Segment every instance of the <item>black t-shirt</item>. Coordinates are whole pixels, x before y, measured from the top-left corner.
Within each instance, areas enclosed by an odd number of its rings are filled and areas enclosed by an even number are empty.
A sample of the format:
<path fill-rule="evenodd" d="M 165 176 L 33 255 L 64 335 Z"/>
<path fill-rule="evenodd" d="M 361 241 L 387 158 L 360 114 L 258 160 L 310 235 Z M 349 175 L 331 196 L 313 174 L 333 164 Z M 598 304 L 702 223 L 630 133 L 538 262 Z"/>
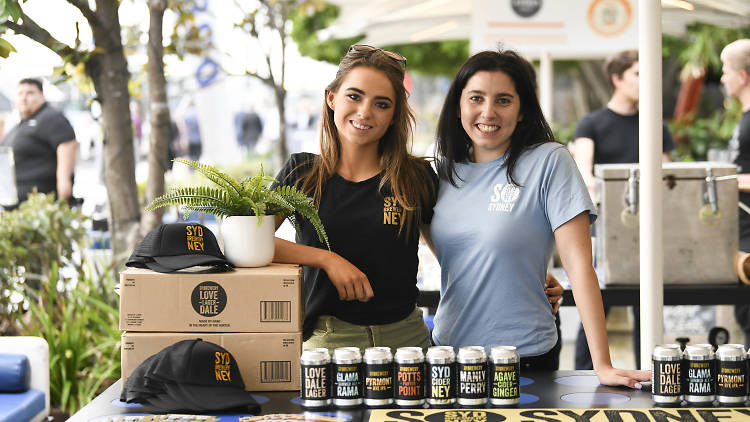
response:
<path fill-rule="evenodd" d="M 383 195 L 378 191 L 381 175 L 360 182 L 351 182 L 335 174 L 324 184 L 318 212 L 327 233 L 332 250 L 350 262 L 367 276 L 375 296 L 368 302 L 339 300 L 337 291 L 324 270 L 316 267 L 303 267 L 305 316 L 302 338 L 309 339 L 319 315 L 331 315 L 350 323 L 361 325 L 375 325 L 392 323 L 404 319 L 415 309 L 418 292 L 416 281 L 418 260 L 417 251 L 419 238 L 418 225 L 413 225 L 409 233 L 398 234 L 400 221 L 399 208 L 387 185 Z M 300 177 L 310 172 L 315 154 L 299 153 L 292 155 L 276 178 L 281 184 L 301 187 Z M 300 218 L 301 234 L 297 233 L 297 243 L 325 249 L 325 245 L 319 241 L 315 229 L 308 221 Z M 431 222 L 435 197 L 422 207 L 422 223 Z M 430 170 L 432 180 L 415 181 L 415 183 L 438 183 L 435 174 Z"/>
<path fill-rule="evenodd" d="M 738 173 L 750 173 L 750 111 L 747 111 L 742 114 L 740 121 L 734 131 L 732 137 L 729 142 L 729 148 L 733 163 L 738 166 Z M 750 251 L 750 215 L 741 209 L 739 210 L 739 227 L 740 249 L 744 251 Z M 750 207 L 750 193 L 746 192 L 739 192 L 739 200 Z"/>
<path fill-rule="evenodd" d="M 622 115 L 614 112 L 606 106 L 583 117 L 577 125 L 573 139 L 583 137 L 592 139 L 594 143 L 594 164 L 623 163 L 637 163 L 639 159 L 639 118 L 637 113 L 633 115 Z M 674 143 L 668 128 L 664 124 L 663 129 L 663 152 L 668 152 L 674 149 Z"/>
<path fill-rule="evenodd" d="M 0 145 L 12 147 L 14 156 L 16 179 L 19 202 L 26 200 L 29 193 L 36 187 L 40 193 L 55 193 L 57 186 L 56 176 L 57 164 L 57 147 L 62 143 L 75 140 L 75 134 L 73 128 L 63 114 L 45 103 L 34 114 L 23 120 L 4 137 Z"/>

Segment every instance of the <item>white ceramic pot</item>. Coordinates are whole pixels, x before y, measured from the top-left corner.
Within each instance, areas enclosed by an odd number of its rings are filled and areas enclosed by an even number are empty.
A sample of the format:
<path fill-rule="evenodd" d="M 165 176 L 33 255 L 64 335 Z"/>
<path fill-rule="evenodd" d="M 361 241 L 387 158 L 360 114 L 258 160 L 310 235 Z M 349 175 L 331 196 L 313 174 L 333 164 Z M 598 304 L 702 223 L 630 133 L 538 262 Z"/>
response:
<path fill-rule="evenodd" d="M 263 216 L 261 224 L 258 226 L 258 216 L 233 216 L 224 218 L 221 222 L 219 228 L 220 236 L 223 241 L 224 253 L 228 260 L 238 267 L 259 267 L 267 265 L 272 262 L 274 251 L 275 217 L 271 216 Z"/>

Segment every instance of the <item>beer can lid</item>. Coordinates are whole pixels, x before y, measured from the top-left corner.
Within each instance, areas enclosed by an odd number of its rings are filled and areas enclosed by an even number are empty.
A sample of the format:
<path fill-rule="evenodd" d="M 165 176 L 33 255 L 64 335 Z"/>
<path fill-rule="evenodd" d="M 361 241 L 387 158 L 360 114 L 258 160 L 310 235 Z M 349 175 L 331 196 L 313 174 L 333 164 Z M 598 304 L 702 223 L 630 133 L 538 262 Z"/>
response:
<path fill-rule="evenodd" d="M 390 363 L 392 360 L 392 353 L 390 347 L 370 347 L 365 349 L 364 360 L 368 363 L 378 364 L 385 363 Z"/>
<path fill-rule="evenodd" d="M 726 360 L 730 361 L 737 360 L 745 360 L 745 354 L 744 345 L 738 344 L 725 344 L 719 346 L 716 352 L 716 355 L 719 360 Z"/>
<path fill-rule="evenodd" d="M 674 361 L 682 359 L 682 353 L 679 345 L 675 344 L 667 344 L 661 345 L 655 347 L 652 354 L 652 358 L 655 360 L 666 361 Z"/>
<path fill-rule="evenodd" d="M 358 363 L 362 361 L 360 352 L 359 348 L 355 347 L 341 347 L 334 350 L 334 360 L 338 363 L 345 363 L 343 364 L 352 363 Z"/>
<path fill-rule="evenodd" d="M 426 356 L 429 362 L 437 364 L 447 364 L 455 362 L 455 353 L 453 347 L 449 346 L 433 346 L 428 348 Z"/>
<path fill-rule="evenodd" d="M 424 362 L 424 357 L 421 347 L 399 347 L 396 351 L 395 360 L 400 363 L 417 363 Z"/>
<path fill-rule="evenodd" d="M 696 345 L 688 345 L 685 350 L 685 354 L 689 359 L 693 359 L 706 360 L 713 359 L 713 351 L 710 345 L 700 344 Z"/>
<path fill-rule="evenodd" d="M 464 346 L 459 348 L 459 352 L 458 354 L 457 361 L 461 363 L 477 363 L 486 361 L 486 353 L 484 347 L 480 346 Z"/>
<path fill-rule="evenodd" d="M 303 364 L 325 364 L 330 363 L 330 355 L 328 349 L 324 348 L 317 348 L 309 350 L 303 351 L 299 361 Z"/>
<path fill-rule="evenodd" d="M 493 346 L 491 349 L 491 358 L 493 362 L 500 363 L 514 363 L 519 362 L 520 359 L 515 346 L 500 346 Z"/>

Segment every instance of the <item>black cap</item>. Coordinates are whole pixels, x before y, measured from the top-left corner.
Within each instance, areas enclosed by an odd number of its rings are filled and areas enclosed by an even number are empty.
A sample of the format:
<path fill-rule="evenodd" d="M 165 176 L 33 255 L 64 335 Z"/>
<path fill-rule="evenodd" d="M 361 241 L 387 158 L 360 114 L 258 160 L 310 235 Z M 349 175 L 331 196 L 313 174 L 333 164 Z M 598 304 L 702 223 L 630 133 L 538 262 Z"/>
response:
<path fill-rule="evenodd" d="M 203 225 L 195 223 L 172 223 L 161 225 L 148 233 L 134 251 L 125 265 L 132 267 L 147 268 L 157 272 L 168 273 L 196 266 L 215 266 L 212 272 L 227 271 L 233 267 L 221 251 L 213 233 Z"/>
<path fill-rule="evenodd" d="M 259 405 L 244 388 L 244 383 L 233 355 L 220 346 L 197 338 L 179 342 L 167 347 L 144 361 L 129 377 L 120 396 L 123 401 L 140 403 L 154 410 L 164 412 L 189 411 L 213 411 L 254 407 Z"/>

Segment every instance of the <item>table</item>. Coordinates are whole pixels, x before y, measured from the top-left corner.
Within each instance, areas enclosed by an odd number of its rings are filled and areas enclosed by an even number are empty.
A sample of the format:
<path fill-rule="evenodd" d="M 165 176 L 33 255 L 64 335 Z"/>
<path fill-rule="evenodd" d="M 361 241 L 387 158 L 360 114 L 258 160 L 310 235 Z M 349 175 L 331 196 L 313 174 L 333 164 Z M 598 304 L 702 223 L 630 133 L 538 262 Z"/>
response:
<path fill-rule="evenodd" d="M 750 408 L 731 408 L 713 407 L 696 410 L 683 406 L 679 409 L 655 409 L 650 392 L 625 388 L 601 386 L 593 371 L 557 371 L 521 375 L 521 404 L 516 409 L 450 409 L 438 411 L 425 409 L 403 409 L 375 410 L 364 408 L 352 410 L 340 410 L 332 409 L 321 412 L 306 412 L 308 419 L 319 417 L 318 421 L 333 422 L 359 422 L 402 421 L 406 422 L 437 421 L 501 421 L 503 415 L 507 420 L 560 421 L 575 421 L 574 415 L 595 416 L 590 419 L 578 419 L 592 422 L 620 420 L 657 421 L 680 420 L 677 415 L 691 414 L 694 419 L 681 419 L 699 422 L 712 420 L 731 421 L 750 421 Z M 118 418 L 128 415 L 149 415 L 148 409 L 120 402 L 119 397 L 121 386 L 121 379 L 70 418 L 71 422 L 94 422 L 139 420 Z M 262 415 L 281 414 L 300 414 L 305 410 L 298 405 L 298 391 L 253 393 L 261 408 Z M 242 414 L 216 414 L 216 421 L 252 421 L 261 418 L 252 418 Z M 636 418 L 633 414 L 644 414 Z M 429 414 L 436 411 L 438 416 Z M 672 415 L 671 419 L 664 415 Z"/>

